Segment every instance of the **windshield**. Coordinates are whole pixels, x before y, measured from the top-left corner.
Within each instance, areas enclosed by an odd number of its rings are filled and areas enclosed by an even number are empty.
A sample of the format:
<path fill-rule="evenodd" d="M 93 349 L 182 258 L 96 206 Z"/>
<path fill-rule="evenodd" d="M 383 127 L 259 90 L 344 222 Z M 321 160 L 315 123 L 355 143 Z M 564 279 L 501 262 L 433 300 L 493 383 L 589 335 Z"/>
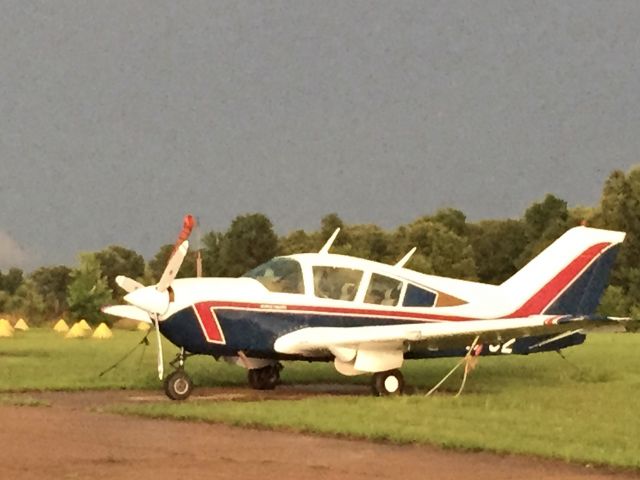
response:
<path fill-rule="evenodd" d="M 304 288 L 300 264 L 295 260 L 288 258 L 275 258 L 257 267 L 243 275 L 243 277 L 252 278 L 257 280 L 271 292 L 288 293 L 304 293 Z"/>

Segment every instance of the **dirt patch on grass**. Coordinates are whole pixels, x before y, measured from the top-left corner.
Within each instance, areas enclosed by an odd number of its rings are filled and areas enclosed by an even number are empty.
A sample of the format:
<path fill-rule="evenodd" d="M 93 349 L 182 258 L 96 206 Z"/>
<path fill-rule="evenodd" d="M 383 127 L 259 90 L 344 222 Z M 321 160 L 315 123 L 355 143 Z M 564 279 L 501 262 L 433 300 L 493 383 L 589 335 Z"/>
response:
<path fill-rule="evenodd" d="M 442 479 L 475 478 L 507 479 L 524 478 L 551 479 L 640 479 L 640 473 L 615 471 L 518 456 L 455 452 L 422 446 L 404 446 L 230 427 L 219 425 L 128 417 L 99 412 L 100 407 L 115 403 L 165 400 L 163 393 L 144 391 L 92 391 L 87 392 L 28 392 L 29 396 L 48 402 L 49 408 L 0 405 L 0 442 L 3 459 L 0 463 L 0 478 L 25 479 L 99 479 L 114 478 L 139 480 L 168 478 L 265 479 L 390 479 L 394 478 L 413 479 L 436 478 Z M 255 400 L 259 398 L 294 398 L 314 394 L 330 395 L 345 393 L 342 388 L 309 389 L 296 387 L 275 392 L 256 392 L 241 388 L 198 389 L 196 398 Z"/>

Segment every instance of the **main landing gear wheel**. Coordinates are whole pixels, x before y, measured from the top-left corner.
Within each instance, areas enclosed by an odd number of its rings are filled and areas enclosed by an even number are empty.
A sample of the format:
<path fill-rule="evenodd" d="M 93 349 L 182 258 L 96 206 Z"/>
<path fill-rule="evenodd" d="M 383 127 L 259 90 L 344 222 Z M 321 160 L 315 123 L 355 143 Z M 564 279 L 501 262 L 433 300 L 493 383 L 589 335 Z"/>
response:
<path fill-rule="evenodd" d="M 260 390 L 270 390 L 274 389 L 281 379 L 279 374 L 282 367 L 279 363 L 275 365 L 271 365 L 261 368 L 248 370 L 248 378 L 249 384 L 253 389 Z"/>
<path fill-rule="evenodd" d="M 379 396 L 401 395 L 404 390 L 404 381 L 402 373 L 398 369 L 382 372 L 376 372 L 372 378 L 372 389 L 374 395 Z"/>
<path fill-rule="evenodd" d="M 167 396 L 173 400 L 184 400 L 189 397 L 193 389 L 193 383 L 190 377 L 181 368 L 169 374 L 164 381 L 164 389 Z"/>

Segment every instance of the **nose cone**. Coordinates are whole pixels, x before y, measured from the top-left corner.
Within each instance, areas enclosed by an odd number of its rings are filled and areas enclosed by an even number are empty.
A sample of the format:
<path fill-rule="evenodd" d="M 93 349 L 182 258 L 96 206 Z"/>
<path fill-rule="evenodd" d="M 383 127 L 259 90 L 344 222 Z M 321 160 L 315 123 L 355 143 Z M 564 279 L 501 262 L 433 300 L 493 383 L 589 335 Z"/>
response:
<path fill-rule="evenodd" d="M 126 295 L 123 299 L 128 303 L 148 312 L 161 315 L 167 311 L 169 306 L 169 293 L 166 291 L 160 292 L 153 286 L 150 287 L 140 288 Z"/>

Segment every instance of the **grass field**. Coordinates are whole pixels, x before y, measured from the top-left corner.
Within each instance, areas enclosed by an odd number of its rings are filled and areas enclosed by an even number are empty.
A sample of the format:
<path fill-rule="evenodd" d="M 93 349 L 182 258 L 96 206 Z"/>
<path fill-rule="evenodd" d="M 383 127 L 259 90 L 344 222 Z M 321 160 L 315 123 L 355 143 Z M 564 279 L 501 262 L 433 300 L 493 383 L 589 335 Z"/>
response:
<path fill-rule="evenodd" d="M 403 370 L 407 382 L 416 388 L 416 395 L 398 398 L 348 397 L 314 397 L 297 400 L 272 400 L 257 402 L 195 401 L 115 406 L 119 412 L 285 429 L 400 442 L 429 443 L 446 447 L 532 454 L 586 463 L 603 464 L 640 469 L 640 418 L 637 398 L 640 393 L 640 334 L 590 334 L 586 345 L 566 350 L 567 361 L 552 353 L 520 357 L 483 358 L 469 380 L 463 397 L 456 399 L 446 392 L 426 399 L 421 395 L 442 377 L 454 363 L 453 359 L 407 362 Z M 138 350 L 117 369 L 98 379 L 97 374 L 133 347 L 142 335 L 136 332 L 116 332 L 116 337 L 110 341 L 65 340 L 48 331 L 34 330 L 0 342 L 0 390 L 116 388 L 160 388 L 155 374 L 155 347 L 147 347 L 141 362 Z M 206 358 L 191 358 L 186 367 L 198 385 L 246 385 L 244 370 Z M 367 377 L 349 378 L 336 374 L 330 364 L 286 364 L 283 374 L 284 383 L 333 382 L 369 382 Z M 455 375 L 445 386 L 445 391 L 457 390 L 461 376 Z"/>
<path fill-rule="evenodd" d="M 119 330 L 114 330 L 114 336 L 111 340 L 67 339 L 49 329 L 32 329 L 26 332 L 17 332 L 14 338 L 0 339 L 0 391 L 108 389 L 112 388 L 129 389 L 148 389 L 157 388 L 161 385 L 157 377 L 155 335 L 153 331 L 149 336 L 150 346 L 141 345 L 117 367 L 100 377 L 100 373 L 119 360 L 136 346 L 144 336 L 143 332 Z M 198 384 L 216 384 L 216 377 L 222 385 L 243 383 L 245 378 L 244 372 L 231 366 L 215 362 L 212 358 L 196 357 L 189 360 L 190 371 Z M 168 362 L 177 354 L 177 348 L 165 341 L 164 346 L 166 371 L 170 369 Z"/>

